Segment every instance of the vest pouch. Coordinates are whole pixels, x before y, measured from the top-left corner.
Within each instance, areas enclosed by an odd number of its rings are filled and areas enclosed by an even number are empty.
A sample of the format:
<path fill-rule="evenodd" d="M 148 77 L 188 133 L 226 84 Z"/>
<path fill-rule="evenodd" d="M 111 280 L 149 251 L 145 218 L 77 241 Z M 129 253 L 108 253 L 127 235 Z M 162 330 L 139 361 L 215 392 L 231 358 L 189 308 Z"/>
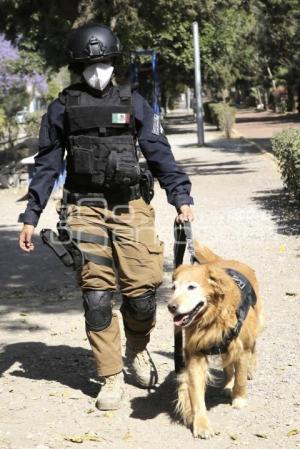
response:
<path fill-rule="evenodd" d="M 111 150 L 107 164 L 105 182 L 105 186 L 110 189 L 136 185 L 139 183 L 140 177 L 140 168 L 136 154 L 136 150 L 132 136 L 117 136 L 119 137 L 114 137 L 111 143 Z"/>
<path fill-rule="evenodd" d="M 111 187 L 130 186 L 136 185 L 139 181 L 140 177 L 140 168 L 138 162 L 130 152 L 116 153 L 118 152 L 112 152 L 109 159 L 108 164 L 108 175 L 106 181 Z M 109 171 L 112 174 L 109 177 Z"/>
<path fill-rule="evenodd" d="M 110 139 L 110 149 L 111 149 L 107 163 L 105 181 L 105 186 L 110 189 L 133 186 L 139 183 L 140 177 L 140 168 L 136 153 L 134 141 L 132 136 L 114 136 L 109 138 Z"/>
<path fill-rule="evenodd" d="M 87 136 L 71 136 L 70 139 L 70 144 L 72 159 L 75 174 L 93 174 L 94 170 L 94 147 L 90 141 L 90 138 Z"/>
<path fill-rule="evenodd" d="M 93 165 L 94 159 L 93 154 L 93 150 L 78 147 L 76 150 L 74 157 L 74 165 L 75 173 L 80 174 L 92 174 L 93 172 Z"/>
<path fill-rule="evenodd" d="M 86 136 L 72 136 L 70 139 L 70 143 L 73 165 L 75 174 L 91 175 L 93 179 L 98 185 L 102 185 L 104 182 L 107 163 L 109 153 L 109 149 L 102 141 L 99 137 L 90 136 Z"/>

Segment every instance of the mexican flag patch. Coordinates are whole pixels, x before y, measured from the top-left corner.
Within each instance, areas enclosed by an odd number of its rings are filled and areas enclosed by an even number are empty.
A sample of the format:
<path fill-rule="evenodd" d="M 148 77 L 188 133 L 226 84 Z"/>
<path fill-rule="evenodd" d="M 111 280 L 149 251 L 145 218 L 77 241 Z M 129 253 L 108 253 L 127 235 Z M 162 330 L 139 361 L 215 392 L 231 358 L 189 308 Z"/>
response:
<path fill-rule="evenodd" d="M 112 124 L 129 124 L 130 122 L 130 114 L 128 113 L 112 113 Z"/>

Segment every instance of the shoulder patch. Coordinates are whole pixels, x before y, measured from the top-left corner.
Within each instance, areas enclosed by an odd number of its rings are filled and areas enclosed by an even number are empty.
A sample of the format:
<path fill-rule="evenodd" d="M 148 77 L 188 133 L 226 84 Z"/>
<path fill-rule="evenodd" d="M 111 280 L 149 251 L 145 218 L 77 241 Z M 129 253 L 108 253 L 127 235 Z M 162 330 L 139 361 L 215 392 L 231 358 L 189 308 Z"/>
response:
<path fill-rule="evenodd" d="M 160 116 L 158 114 L 154 114 L 153 117 L 153 121 L 152 134 L 156 135 L 160 135 Z"/>

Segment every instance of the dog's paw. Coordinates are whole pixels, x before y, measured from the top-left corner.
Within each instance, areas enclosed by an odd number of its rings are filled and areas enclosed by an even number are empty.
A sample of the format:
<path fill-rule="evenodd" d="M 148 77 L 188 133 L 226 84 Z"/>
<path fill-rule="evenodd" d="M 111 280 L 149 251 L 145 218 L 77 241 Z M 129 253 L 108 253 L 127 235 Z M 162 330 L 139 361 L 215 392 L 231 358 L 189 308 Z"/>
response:
<path fill-rule="evenodd" d="M 193 426 L 193 435 L 195 438 L 208 439 L 212 438 L 215 434 L 214 430 L 212 428 L 209 424 L 206 418 L 200 417 L 194 419 Z"/>
<path fill-rule="evenodd" d="M 233 399 L 232 406 L 237 409 L 241 409 L 244 408 L 247 402 L 247 400 L 245 398 L 241 397 L 237 397 Z"/>

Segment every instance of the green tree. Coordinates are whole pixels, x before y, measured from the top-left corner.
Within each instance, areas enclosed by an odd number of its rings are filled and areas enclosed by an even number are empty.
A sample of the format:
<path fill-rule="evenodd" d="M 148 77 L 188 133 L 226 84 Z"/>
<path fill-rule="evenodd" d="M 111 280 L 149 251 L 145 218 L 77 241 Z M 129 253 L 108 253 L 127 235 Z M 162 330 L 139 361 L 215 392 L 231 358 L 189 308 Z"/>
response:
<path fill-rule="evenodd" d="M 299 67 L 300 57 L 299 41 L 300 35 L 300 5 L 298 0 L 286 0 L 283 2 L 279 0 L 269 0 L 265 1 L 257 0 L 252 1 L 252 10 L 256 17 L 257 24 L 256 41 L 260 59 L 260 81 L 269 87 L 274 87 L 278 84 L 286 84 L 288 91 L 290 108 L 294 107 L 294 97 L 297 93 L 300 99 L 300 71 Z"/>
<path fill-rule="evenodd" d="M 256 71 L 257 61 L 257 52 L 255 45 L 254 35 L 256 24 L 254 15 L 244 8 L 242 0 L 232 2 L 222 2 L 222 5 L 218 2 L 206 10 L 206 14 L 200 15 L 201 39 L 201 44 L 204 74 L 204 78 L 206 85 L 212 89 L 215 94 L 225 93 L 240 80 L 251 79 Z"/>
<path fill-rule="evenodd" d="M 70 30 L 88 20 L 94 19 L 111 26 L 118 34 L 126 51 L 123 60 L 123 67 L 129 67 L 129 51 L 139 48 L 152 48 L 158 52 L 162 87 L 166 96 L 175 94 L 181 84 L 193 85 L 193 54 L 191 25 L 194 20 L 199 21 L 201 42 L 203 75 L 206 87 L 218 95 L 235 87 L 243 86 L 249 93 L 252 87 L 262 87 L 268 90 L 274 82 L 287 84 L 291 99 L 297 89 L 300 97 L 299 68 L 299 37 L 300 9 L 299 0 L 207 0 L 101 0 L 72 0 L 65 2 L 54 0 L 50 2 L 34 2 L 30 0 L 0 0 L 2 9 L 5 13 L 0 18 L 0 28 L 13 42 L 17 42 L 20 49 L 28 51 L 45 61 L 46 65 L 54 70 L 66 64 L 65 43 Z"/>

